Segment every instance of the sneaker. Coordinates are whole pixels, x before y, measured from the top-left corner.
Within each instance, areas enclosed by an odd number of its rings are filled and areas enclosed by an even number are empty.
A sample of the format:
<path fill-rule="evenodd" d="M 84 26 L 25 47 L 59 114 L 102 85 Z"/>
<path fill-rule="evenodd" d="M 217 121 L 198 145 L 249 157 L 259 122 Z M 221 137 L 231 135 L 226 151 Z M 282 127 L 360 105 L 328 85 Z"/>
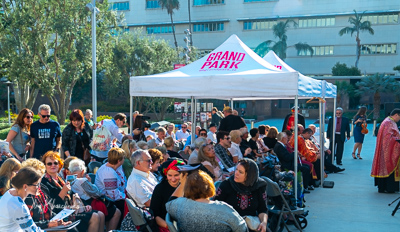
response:
<path fill-rule="evenodd" d="M 338 168 L 333 172 L 337 173 L 345 171 L 345 168 Z"/>

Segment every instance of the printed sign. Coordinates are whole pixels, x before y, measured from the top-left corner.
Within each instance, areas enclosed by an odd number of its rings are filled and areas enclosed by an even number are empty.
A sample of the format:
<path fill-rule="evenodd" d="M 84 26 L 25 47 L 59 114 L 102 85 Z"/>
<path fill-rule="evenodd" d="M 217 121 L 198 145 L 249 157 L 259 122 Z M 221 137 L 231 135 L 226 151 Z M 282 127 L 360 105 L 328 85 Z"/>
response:
<path fill-rule="evenodd" d="M 222 52 L 210 53 L 208 56 L 206 61 L 202 66 L 200 70 L 201 71 L 207 71 L 216 70 L 220 71 L 225 70 L 234 71 L 238 69 L 240 64 L 244 59 L 246 55 L 245 53 L 241 53 L 232 51 L 220 51 Z"/>

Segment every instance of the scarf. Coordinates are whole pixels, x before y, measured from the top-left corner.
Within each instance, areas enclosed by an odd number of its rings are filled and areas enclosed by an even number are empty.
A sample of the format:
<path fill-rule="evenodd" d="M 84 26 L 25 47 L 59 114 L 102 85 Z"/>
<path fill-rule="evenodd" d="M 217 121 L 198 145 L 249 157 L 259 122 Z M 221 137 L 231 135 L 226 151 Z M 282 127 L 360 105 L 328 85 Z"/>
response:
<path fill-rule="evenodd" d="M 259 170 L 257 165 L 256 162 L 250 159 L 246 158 L 244 158 L 249 164 L 249 169 L 246 174 L 247 174 L 246 179 L 244 184 L 238 183 L 234 181 L 234 175 L 233 175 L 229 178 L 229 182 L 235 191 L 236 191 L 241 194 L 245 194 L 248 195 L 255 191 L 256 190 L 267 185 L 266 181 L 260 178 L 259 177 Z"/>
<path fill-rule="evenodd" d="M 49 182 L 53 184 L 61 190 L 65 184 L 64 180 L 59 176 L 57 174 L 57 181 L 55 181 L 47 172 L 44 177 L 44 178 L 48 179 Z M 72 198 L 68 195 L 67 194 L 68 199 L 70 199 Z"/>

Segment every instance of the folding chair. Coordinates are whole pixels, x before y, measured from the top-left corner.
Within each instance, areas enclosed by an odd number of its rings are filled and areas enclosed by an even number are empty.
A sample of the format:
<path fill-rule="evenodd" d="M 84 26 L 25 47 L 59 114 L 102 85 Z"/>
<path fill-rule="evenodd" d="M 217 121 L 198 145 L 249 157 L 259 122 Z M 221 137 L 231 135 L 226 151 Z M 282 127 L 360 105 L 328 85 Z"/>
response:
<path fill-rule="evenodd" d="M 133 200 L 126 198 L 125 200 L 130 214 L 132 218 L 134 225 L 139 226 L 141 229 L 143 226 L 148 230 L 146 231 L 152 232 L 151 228 L 150 227 L 145 219 L 143 215 L 143 212 L 139 207 L 135 206 Z"/>
<path fill-rule="evenodd" d="M 88 164 L 89 172 L 90 173 L 94 173 L 94 170 L 96 167 L 99 168 L 103 165 L 101 162 L 96 161 L 92 161 Z"/>
<path fill-rule="evenodd" d="M 298 231 L 302 231 L 302 230 L 295 216 L 295 214 L 297 215 L 305 213 L 303 208 L 298 208 L 294 210 L 291 209 L 285 198 L 281 192 L 279 187 L 278 184 L 267 177 L 262 176 L 259 178 L 263 178 L 266 182 L 267 180 L 267 196 L 270 197 L 275 197 L 279 196 L 282 200 L 282 207 L 283 208 L 279 209 L 274 205 L 268 205 L 268 211 L 273 214 L 278 215 L 279 215 L 279 218 L 277 222 L 277 225 L 274 231 L 276 232 L 278 229 L 281 222 L 283 223 L 288 232 L 290 232 L 290 231 L 283 217 L 283 215 L 287 215 L 287 214 L 291 215 L 294 220 L 295 226 L 300 230 Z"/>
<path fill-rule="evenodd" d="M 177 223 L 174 219 L 173 221 L 171 217 L 168 212 L 166 215 L 166 221 L 168 228 L 170 232 L 179 232 L 177 225 Z"/>

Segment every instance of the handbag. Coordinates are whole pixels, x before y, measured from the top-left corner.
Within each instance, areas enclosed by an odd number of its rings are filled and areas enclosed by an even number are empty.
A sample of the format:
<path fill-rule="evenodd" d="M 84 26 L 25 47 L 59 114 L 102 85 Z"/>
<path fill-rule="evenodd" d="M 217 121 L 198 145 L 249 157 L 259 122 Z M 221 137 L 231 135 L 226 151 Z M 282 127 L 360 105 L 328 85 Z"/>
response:
<path fill-rule="evenodd" d="M 245 221 L 247 226 L 250 230 L 257 231 L 258 226 L 260 225 L 260 221 L 258 217 L 254 216 L 243 216 L 243 218 Z"/>
<path fill-rule="evenodd" d="M 81 142 L 81 145 L 84 152 L 83 153 L 83 162 L 84 160 L 86 167 L 90 162 L 91 158 L 91 154 L 89 150 L 90 149 L 85 148 L 83 143 L 83 139 L 79 133 L 77 134 L 81 139 L 80 138 Z"/>

